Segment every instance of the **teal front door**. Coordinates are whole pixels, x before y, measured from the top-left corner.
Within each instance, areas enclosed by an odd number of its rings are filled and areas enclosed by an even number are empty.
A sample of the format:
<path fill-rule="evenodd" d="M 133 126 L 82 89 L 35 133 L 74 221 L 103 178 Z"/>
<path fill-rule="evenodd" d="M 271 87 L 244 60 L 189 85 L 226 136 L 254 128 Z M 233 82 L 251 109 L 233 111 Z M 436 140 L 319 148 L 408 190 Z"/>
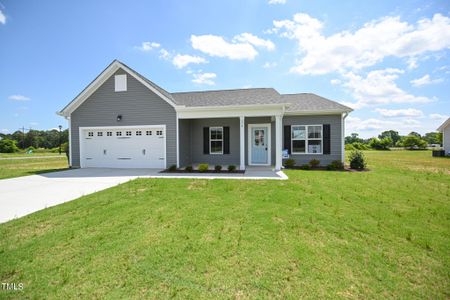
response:
<path fill-rule="evenodd" d="M 263 165 L 268 164 L 268 143 L 271 141 L 268 141 L 268 127 L 251 127 L 251 164 L 257 165 L 259 164 Z"/>

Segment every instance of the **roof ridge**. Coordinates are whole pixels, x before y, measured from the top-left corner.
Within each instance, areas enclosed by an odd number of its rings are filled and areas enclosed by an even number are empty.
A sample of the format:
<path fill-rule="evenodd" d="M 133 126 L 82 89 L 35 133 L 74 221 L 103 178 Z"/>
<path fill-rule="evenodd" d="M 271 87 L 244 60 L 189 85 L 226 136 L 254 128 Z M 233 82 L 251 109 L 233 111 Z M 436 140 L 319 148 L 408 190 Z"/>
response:
<path fill-rule="evenodd" d="M 258 90 L 264 89 L 273 90 L 278 93 L 278 92 L 275 88 L 267 87 L 258 87 L 256 88 L 241 88 L 227 89 L 209 90 L 202 90 L 190 91 L 174 92 L 170 93 L 173 94 L 192 93 L 204 93 L 213 92 L 240 91 L 249 90 L 253 90 L 260 89 Z"/>

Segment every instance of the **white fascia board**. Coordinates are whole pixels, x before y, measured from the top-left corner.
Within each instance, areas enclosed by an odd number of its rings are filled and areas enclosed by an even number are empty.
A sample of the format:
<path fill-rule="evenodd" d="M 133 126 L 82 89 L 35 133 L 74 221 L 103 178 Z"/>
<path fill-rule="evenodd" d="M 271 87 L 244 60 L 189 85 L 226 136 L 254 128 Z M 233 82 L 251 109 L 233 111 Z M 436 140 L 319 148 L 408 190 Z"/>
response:
<path fill-rule="evenodd" d="M 289 111 L 284 113 L 284 115 L 336 115 L 336 114 L 340 115 L 343 113 L 348 113 L 352 111 L 344 110 L 327 110 L 319 111 L 315 110 L 317 111 Z"/>
<path fill-rule="evenodd" d="M 205 118 L 213 118 L 236 117 L 245 116 L 245 117 L 268 116 L 282 115 L 284 111 L 284 104 L 272 104 L 268 105 L 262 105 L 254 106 L 256 105 L 234 106 L 227 106 L 205 107 L 181 107 L 177 108 L 178 118 L 182 119 Z"/>
<path fill-rule="evenodd" d="M 91 83 L 70 103 L 62 110 L 57 115 L 68 116 L 77 108 L 90 96 L 108 79 L 120 68 L 126 71 L 130 75 L 157 95 L 164 100 L 173 107 L 176 107 L 176 105 L 173 101 L 162 94 L 156 89 L 145 81 L 132 70 L 118 61 L 115 61 L 106 69 Z"/>
<path fill-rule="evenodd" d="M 448 118 L 437 130 L 437 131 L 442 132 L 443 132 L 446 127 L 450 125 L 450 118 Z"/>

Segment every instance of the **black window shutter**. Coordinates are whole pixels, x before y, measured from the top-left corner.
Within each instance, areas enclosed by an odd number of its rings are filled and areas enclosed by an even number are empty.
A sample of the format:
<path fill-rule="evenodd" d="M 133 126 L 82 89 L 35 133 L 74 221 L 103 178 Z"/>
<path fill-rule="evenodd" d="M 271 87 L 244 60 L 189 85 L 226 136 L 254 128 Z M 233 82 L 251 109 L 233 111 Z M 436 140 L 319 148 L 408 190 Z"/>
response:
<path fill-rule="evenodd" d="M 209 152 L 209 127 L 204 127 L 203 130 L 203 154 L 209 154 L 210 150 Z"/>
<path fill-rule="evenodd" d="M 230 129 L 227 125 L 226 127 L 223 127 L 223 153 L 226 154 L 230 154 Z"/>
<path fill-rule="evenodd" d="M 331 152 L 330 145 L 331 147 L 330 138 L 330 124 L 323 124 L 323 154 L 330 154 Z"/>
<path fill-rule="evenodd" d="M 283 150 L 286 149 L 288 150 L 288 154 L 291 154 L 291 127 L 290 125 L 286 125 L 285 127 L 284 125 L 284 146 Z"/>

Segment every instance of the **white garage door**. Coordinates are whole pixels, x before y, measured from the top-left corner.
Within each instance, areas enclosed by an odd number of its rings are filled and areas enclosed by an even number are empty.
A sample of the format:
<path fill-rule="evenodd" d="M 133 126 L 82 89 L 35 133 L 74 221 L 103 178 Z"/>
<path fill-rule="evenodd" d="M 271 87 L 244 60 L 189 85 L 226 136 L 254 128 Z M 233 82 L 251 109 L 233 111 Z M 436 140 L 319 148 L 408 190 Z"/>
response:
<path fill-rule="evenodd" d="M 81 167 L 131 168 L 165 168 L 165 127 L 128 127 L 106 128 L 80 128 L 80 149 Z"/>

